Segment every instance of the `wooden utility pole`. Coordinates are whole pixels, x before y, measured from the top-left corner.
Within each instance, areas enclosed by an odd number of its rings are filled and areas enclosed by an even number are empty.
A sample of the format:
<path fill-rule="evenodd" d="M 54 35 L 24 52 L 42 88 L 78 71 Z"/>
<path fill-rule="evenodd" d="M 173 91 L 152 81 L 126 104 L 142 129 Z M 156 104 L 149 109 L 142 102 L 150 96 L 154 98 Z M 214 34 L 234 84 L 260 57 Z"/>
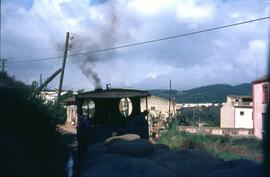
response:
<path fill-rule="evenodd" d="M 171 98 L 172 100 L 171 93 L 171 80 L 169 80 L 169 118 L 171 118 Z"/>
<path fill-rule="evenodd" d="M 40 93 L 43 88 L 47 86 L 47 84 L 53 80 L 62 70 L 62 68 L 59 69 L 53 73 L 50 77 L 45 80 L 44 83 L 43 83 L 38 87 L 40 88 L 37 88 L 34 94 L 34 96 Z"/>
<path fill-rule="evenodd" d="M 65 66 L 67 58 L 67 56 L 69 45 L 69 32 L 67 32 L 66 35 L 65 47 L 63 60 L 62 63 L 62 68 L 60 78 L 58 91 L 57 102 L 57 110 L 59 110 L 60 98 L 62 90 L 63 79 L 64 77 Z"/>
<path fill-rule="evenodd" d="M 40 73 L 40 82 L 39 86 L 41 86 L 43 82 L 42 79 L 42 73 Z"/>

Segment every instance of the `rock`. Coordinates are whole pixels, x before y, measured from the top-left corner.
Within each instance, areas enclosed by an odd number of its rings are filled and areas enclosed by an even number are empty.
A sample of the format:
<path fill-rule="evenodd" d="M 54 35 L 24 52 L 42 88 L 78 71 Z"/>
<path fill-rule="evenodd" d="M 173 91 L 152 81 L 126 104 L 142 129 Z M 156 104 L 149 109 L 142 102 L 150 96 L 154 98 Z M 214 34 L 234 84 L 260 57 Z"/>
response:
<path fill-rule="evenodd" d="M 149 140 L 140 139 L 138 140 L 129 141 L 115 142 L 113 143 L 108 146 L 108 152 L 112 153 L 123 154 L 132 156 L 141 157 L 149 155 L 152 151 L 153 153 L 153 144 L 148 141 Z"/>
<path fill-rule="evenodd" d="M 250 160 L 234 160 L 230 161 L 224 162 L 217 166 L 213 168 L 203 171 L 192 176 L 193 177 L 262 177 L 263 175 L 263 170 L 262 165 L 257 164 L 254 162 Z"/>
<path fill-rule="evenodd" d="M 176 177 L 176 175 L 165 168 L 159 165 L 154 163 L 153 161 L 141 158 L 137 158 L 126 156 L 128 155 L 112 154 L 102 154 L 91 159 L 91 162 L 88 162 L 83 170 L 81 174 L 81 176 L 93 177 L 99 177 L 97 176 L 104 177 Z"/>
<path fill-rule="evenodd" d="M 169 151 L 165 152 L 160 155 L 153 158 L 155 162 L 177 174 L 178 177 L 183 177 L 190 176 L 204 170 L 208 168 L 211 168 L 220 164 L 220 162 L 215 160 L 209 153 L 201 151 L 195 150 L 182 150 L 180 151 Z"/>
<path fill-rule="evenodd" d="M 126 135 L 118 136 L 114 136 L 106 139 L 104 143 L 105 144 L 110 144 L 115 142 L 126 141 L 131 141 L 140 139 L 140 136 L 136 134 L 124 134 Z"/>

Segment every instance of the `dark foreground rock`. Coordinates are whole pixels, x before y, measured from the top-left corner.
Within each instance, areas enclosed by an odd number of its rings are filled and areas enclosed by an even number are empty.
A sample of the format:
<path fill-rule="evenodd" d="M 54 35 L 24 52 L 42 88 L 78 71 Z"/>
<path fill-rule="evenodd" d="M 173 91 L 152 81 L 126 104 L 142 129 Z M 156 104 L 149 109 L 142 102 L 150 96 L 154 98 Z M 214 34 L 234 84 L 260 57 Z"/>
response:
<path fill-rule="evenodd" d="M 160 144 L 154 145 L 147 140 L 145 140 L 133 135 L 129 136 L 121 136 L 120 138 L 116 137 L 115 139 L 107 139 L 105 143 L 93 144 L 88 147 L 87 154 L 80 174 L 81 176 L 98 177 L 168 177 L 232 177 L 240 176 L 238 177 L 247 176 L 258 177 L 262 176 L 262 167 L 254 162 L 249 160 L 238 160 L 223 162 L 225 161 L 217 160 L 211 155 L 205 151 L 197 150 L 177 150 L 179 151 L 170 150 L 168 146 Z"/>

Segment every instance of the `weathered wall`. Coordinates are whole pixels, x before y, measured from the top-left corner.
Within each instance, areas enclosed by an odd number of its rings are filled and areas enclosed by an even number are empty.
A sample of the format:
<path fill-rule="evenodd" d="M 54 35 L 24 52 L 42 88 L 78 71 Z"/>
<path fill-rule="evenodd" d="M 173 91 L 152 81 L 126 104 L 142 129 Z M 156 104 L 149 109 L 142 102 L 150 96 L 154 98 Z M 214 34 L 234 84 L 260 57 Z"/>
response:
<path fill-rule="evenodd" d="M 235 127 L 234 122 L 234 107 L 233 107 L 231 98 L 227 97 L 227 102 L 221 107 L 220 116 L 220 127 L 223 128 L 233 128 Z"/>
<path fill-rule="evenodd" d="M 184 126 L 178 126 L 178 131 L 185 131 L 191 133 L 207 134 L 212 135 L 223 135 L 240 136 L 253 136 L 253 129 L 241 128 L 227 128 L 209 127 L 202 127 Z"/>
<path fill-rule="evenodd" d="M 73 105 L 71 105 L 66 107 L 66 111 L 67 117 L 66 122 L 71 123 L 73 119 L 74 120 L 76 125 L 77 120 L 77 106 Z"/>
<path fill-rule="evenodd" d="M 148 110 L 151 110 L 151 107 L 154 107 L 156 111 L 161 111 L 161 113 L 167 116 L 168 116 L 169 108 L 169 100 L 164 99 L 159 97 L 153 96 L 151 96 L 147 98 L 148 108 Z M 146 104 L 145 99 L 141 99 L 141 111 L 145 110 L 146 108 Z M 173 108 L 171 104 L 171 113 L 173 113 Z"/>
<path fill-rule="evenodd" d="M 253 84 L 253 110 L 254 128 L 254 135 L 259 138 L 262 139 L 262 114 L 267 112 L 267 104 L 263 103 L 262 102 L 262 85 L 267 83 L 270 84 L 270 82 L 263 82 L 261 83 Z"/>
<path fill-rule="evenodd" d="M 253 111 L 252 107 L 248 108 L 242 108 L 236 107 L 235 110 L 235 128 L 253 128 L 253 121 L 252 117 Z M 242 111 L 244 115 L 239 114 L 241 113 Z"/>

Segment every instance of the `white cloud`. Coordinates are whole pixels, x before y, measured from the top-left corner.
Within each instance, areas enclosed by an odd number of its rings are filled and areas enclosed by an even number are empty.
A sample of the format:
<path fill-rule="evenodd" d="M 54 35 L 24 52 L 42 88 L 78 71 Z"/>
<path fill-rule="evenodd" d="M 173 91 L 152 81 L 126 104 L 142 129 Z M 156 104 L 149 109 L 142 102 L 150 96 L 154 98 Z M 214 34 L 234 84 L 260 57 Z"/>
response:
<path fill-rule="evenodd" d="M 150 0 L 122 0 L 110 1 L 93 6 L 88 0 L 60 0 L 60 7 L 56 1 L 34 0 L 32 5 L 25 6 L 21 3 L 11 3 L 16 0 L 3 2 L 2 9 L 2 45 L 1 54 L 5 57 L 13 57 L 21 60 L 62 55 L 66 31 L 70 29 L 74 37 L 71 53 L 83 52 L 142 41 L 214 27 L 259 17 L 266 16 L 270 5 L 257 1 L 222 1 Z M 269 21 L 260 21 L 228 29 L 224 29 L 171 40 L 96 54 L 97 60 L 94 65 L 90 65 L 99 75 L 103 84 L 110 82 L 114 87 L 129 86 L 144 88 L 166 88 L 168 80 L 172 78 L 175 88 L 180 89 L 215 83 L 224 83 L 235 84 L 243 82 L 248 82 L 255 79 L 255 60 L 258 68 L 258 77 L 266 72 L 265 66 L 267 61 L 267 45 Z M 11 75 L 15 74 L 18 79 L 29 80 L 38 79 L 39 73 L 43 73 L 44 77 L 48 76 L 61 66 L 61 60 L 36 63 L 14 64 L 7 65 L 8 71 Z M 87 79 L 82 73 L 79 67 L 81 62 L 90 55 L 85 55 L 78 57 L 72 57 L 67 65 L 64 84 L 68 88 L 84 88 L 93 89 L 92 81 Z M 51 83 L 51 87 L 57 86 L 57 81 Z"/>
<path fill-rule="evenodd" d="M 165 10 L 170 7 L 170 8 L 173 7 L 174 4 L 176 4 L 176 1 L 174 0 L 131 0 L 128 4 L 131 9 L 133 9 L 138 12 L 144 15 L 151 15 L 156 14 L 163 10 Z"/>
<path fill-rule="evenodd" d="M 214 8 L 213 4 L 207 3 L 203 4 L 199 4 L 197 0 L 192 0 L 190 1 L 181 1 L 178 5 L 177 13 L 180 20 L 182 20 L 194 22 L 194 21 L 199 24 L 210 20 L 214 18 L 215 12 L 215 6 Z"/>
<path fill-rule="evenodd" d="M 260 52 L 265 51 L 266 47 L 267 47 L 266 45 L 266 41 L 262 40 L 255 40 L 251 41 L 248 43 L 249 47 L 250 50 L 257 51 L 259 50 Z"/>

